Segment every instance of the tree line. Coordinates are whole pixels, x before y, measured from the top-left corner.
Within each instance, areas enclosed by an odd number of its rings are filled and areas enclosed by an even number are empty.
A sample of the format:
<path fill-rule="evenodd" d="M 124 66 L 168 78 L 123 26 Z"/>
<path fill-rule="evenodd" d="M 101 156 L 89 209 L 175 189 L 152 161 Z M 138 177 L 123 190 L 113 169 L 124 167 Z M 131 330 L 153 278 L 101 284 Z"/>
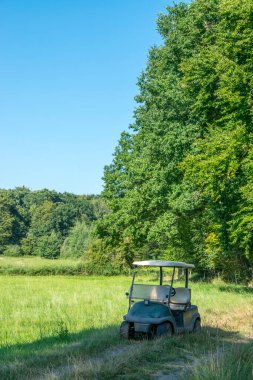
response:
<path fill-rule="evenodd" d="M 19 187 L 14 189 L 8 190 L 0 189 L 0 254 L 11 256 L 28 255 L 34 255 L 47 258 L 68 257 L 78 257 L 85 256 L 89 243 L 92 238 L 92 224 L 106 212 L 106 207 L 99 197 L 94 195 L 76 195 L 69 193 L 61 193 L 45 189 L 37 191 L 32 191 L 24 187 Z"/>
<path fill-rule="evenodd" d="M 133 259 L 149 259 L 153 258 L 188 261 L 193 262 L 199 271 L 214 274 L 219 272 L 226 278 L 251 279 L 253 271 L 253 55 L 253 13 L 252 0 L 195 0 L 188 4 L 180 3 L 168 8 L 166 13 L 158 16 L 157 28 L 163 39 L 162 45 L 150 48 L 146 69 L 138 78 L 139 93 L 136 97 L 137 106 L 134 112 L 134 122 L 127 131 L 122 132 L 111 164 L 105 167 L 102 197 L 111 211 L 96 223 L 96 240 L 92 242 L 92 248 L 94 265 L 102 262 L 111 267 L 123 268 L 130 265 Z"/>

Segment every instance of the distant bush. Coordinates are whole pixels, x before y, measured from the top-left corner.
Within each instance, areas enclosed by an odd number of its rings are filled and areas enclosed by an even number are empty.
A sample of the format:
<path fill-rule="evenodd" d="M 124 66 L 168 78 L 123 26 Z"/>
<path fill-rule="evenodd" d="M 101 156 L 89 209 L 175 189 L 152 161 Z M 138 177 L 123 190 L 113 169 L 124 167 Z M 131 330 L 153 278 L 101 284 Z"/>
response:
<path fill-rule="evenodd" d="M 4 250 L 3 253 L 6 256 L 17 257 L 22 255 L 21 249 L 19 245 L 13 244 L 9 244 L 11 245 L 7 245 Z"/>
<path fill-rule="evenodd" d="M 53 231 L 50 235 L 46 235 L 39 238 L 37 244 L 37 246 L 35 252 L 36 255 L 46 258 L 52 258 L 50 259 L 56 258 L 60 255 L 60 251 L 61 241 L 58 235 L 54 232 Z"/>
<path fill-rule="evenodd" d="M 129 272 L 129 268 L 126 264 L 125 258 L 123 252 L 119 252 L 114 250 L 113 249 L 109 251 L 106 249 L 104 241 L 100 239 L 95 239 L 97 240 L 93 240 L 89 247 L 87 254 L 86 263 L 87 272 L 90 274 L 103 275 L 115 275 L 124 274 Z"/>
<path fill-rule="evenodd" d="M 80 222 L 79 220 L 75 225 L 70 231 L 62 246 L 61 247 L 60 253 L 61 257 L 80 257 L 84 255 L 88 248 L 88 246 L 91 240 L 91 227 L 84 221 Z"/>

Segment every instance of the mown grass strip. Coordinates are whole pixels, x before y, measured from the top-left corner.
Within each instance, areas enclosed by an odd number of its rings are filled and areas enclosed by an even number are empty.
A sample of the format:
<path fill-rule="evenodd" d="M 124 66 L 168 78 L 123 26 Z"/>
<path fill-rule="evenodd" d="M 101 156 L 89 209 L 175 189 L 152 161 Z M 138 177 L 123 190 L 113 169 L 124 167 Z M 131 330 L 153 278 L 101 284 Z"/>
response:
<path fill-rule="evenodd" d="M 38 257 L 10 257 L 0 256 L 0 275 L 23 275 L 32 276 L 63 275 L 67 275 L 71 276 L 76 275 L 83 275 L 87 274 L 88 268 L 86 263 L 82 260 L 59 259 L 55 260 L 46 259 Z"/>

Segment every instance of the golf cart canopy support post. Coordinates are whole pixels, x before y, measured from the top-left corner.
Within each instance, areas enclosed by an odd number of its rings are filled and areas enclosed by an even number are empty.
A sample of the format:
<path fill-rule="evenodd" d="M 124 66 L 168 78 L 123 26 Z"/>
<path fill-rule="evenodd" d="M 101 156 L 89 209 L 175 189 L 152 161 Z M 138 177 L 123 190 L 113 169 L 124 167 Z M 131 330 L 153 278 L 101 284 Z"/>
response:
<path fill-rule="evenodd" d="M 189 270 L 187 267 L 185 270 L 185 287 L 188 288 L 189 278 Z"/>
<path fill-rule="evenodd" d="M 129 300 L 129 311 L 131 307 L 131 305 L 132 295 L 134 282 L 136 274 L 136 269 L 134 269 L 134 271 L 131 285 L 130 289 Z"/>
<path fill-rule="evenodd" d="M 173 286 L 174 279 L 175 273 L 175 268 L 174 266 L 173 270 L 171 282 L 171 289 Z"/>
<path fill-rule="evenodd" d="M 163 274 L 162 267 L 160 267 L 160 285 L 164 284 L 163 283 Z"/>

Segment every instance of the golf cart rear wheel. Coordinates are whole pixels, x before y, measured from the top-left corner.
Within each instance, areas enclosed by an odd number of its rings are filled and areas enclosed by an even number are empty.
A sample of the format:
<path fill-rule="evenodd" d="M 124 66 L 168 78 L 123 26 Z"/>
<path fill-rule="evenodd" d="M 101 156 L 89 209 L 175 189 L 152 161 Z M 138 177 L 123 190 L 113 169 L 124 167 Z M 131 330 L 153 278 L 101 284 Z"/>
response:
<path fill-rule="evenodd" d="M 120 336 L 125 339 L 131 339 L 133 336 L 133 328 L 129 322 L 123 321 L 120 327 Z"/>
<path fill-rule="evenodd" d="M 157 337 L 164 336 L 171 337 L 173 333 L 172 325 L 168 322 L 166 322 L 157 326 L 156 331 L 156 335 Z"/>
<path fill-rule="evenodd" d="M 193 332 L 199 332 L 201 329 L 201 323 L 199 319 L 196 319 L 195 324 L 194 322 Z"/>

